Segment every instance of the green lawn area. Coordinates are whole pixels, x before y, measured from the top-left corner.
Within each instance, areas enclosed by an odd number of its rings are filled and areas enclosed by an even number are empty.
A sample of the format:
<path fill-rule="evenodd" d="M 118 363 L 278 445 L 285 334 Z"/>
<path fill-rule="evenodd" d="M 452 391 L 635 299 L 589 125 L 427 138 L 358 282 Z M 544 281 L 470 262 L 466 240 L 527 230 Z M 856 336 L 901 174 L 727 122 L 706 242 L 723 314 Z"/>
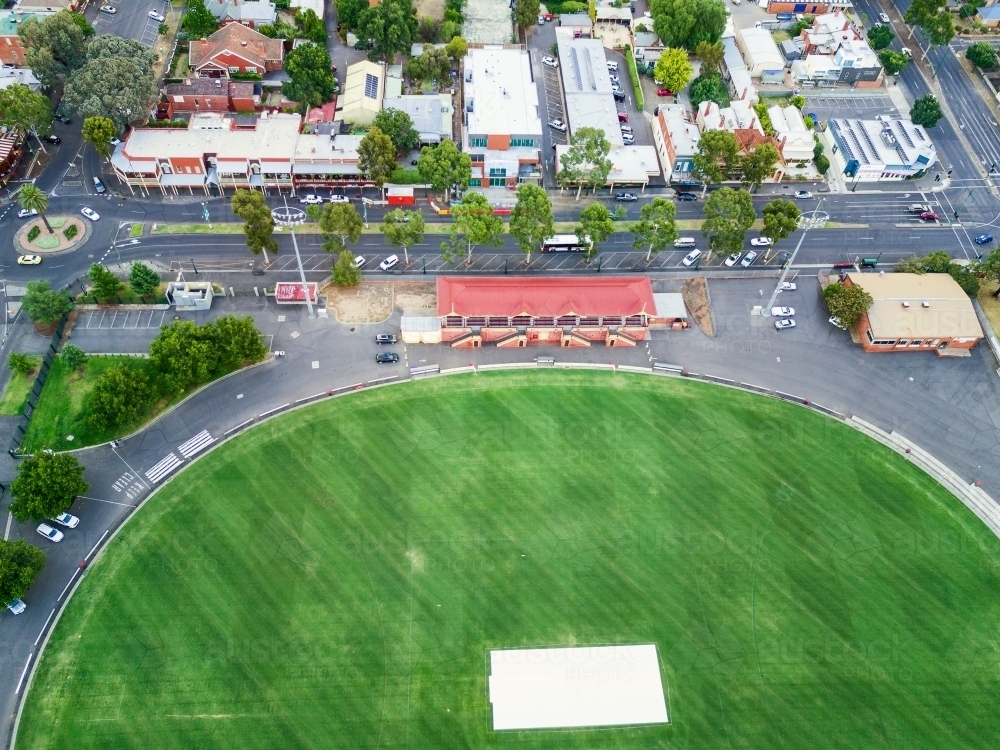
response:
<path fill-rule="evenodd" d="M 99 376 L 116 365 L 123 364 L 129 368 L 144 369 L 150 366 L 149 361 L 141 358 L 93 357 L 78 371 L 73 371 L 65 365 L 60 357 L 55 357 L 23 441 L 22 450 L 28 453 L 47 446 L 60 451 L 100 443 L 131 432 L 134 427 L 112 432 L 97 431 L 90 427 L 86 420 L 86 400 Z M 71 434 L 74 439 L 70 442 L 66 438 Z"/>
<path fill-rule="evenodd" d="M 625 374 L 536 371 L 454 376 L 350 394 L 258 426 L 191 465 L 147 504 L 92 567 L 56 627 L 26 699 L 17 748 L 508 748 L 518 750 L 696 748 L 993 748 L 1000 743 L 998 625 L 1000 621 L 1000 542 L 960 502 L 899 456 L 841 424 L 790 404 L 694 382 Z M 569 731 L 492 732 L 488 691 L 489 651 L 494 648 L 656 643 L 671 720 L 668 725 Z"/>
<path fill-rule="evenodd" d="M 9 382 L 0 399 L 0 415 L 7 416 L 14 416 L 22 414 L 29 393 L 37 375 L 38 367 L 43 359 L 40 355 L 31 358 L 34 363 L 34 369 L 27 375 L 22 375 L 13 372 Z"/>
<path fill-rule="evenodd" d="M 143 230 L 143 223 L 139 222 L 131 225 L 130 229 L 129 236 L 133 238 L 141 237 Z"/>

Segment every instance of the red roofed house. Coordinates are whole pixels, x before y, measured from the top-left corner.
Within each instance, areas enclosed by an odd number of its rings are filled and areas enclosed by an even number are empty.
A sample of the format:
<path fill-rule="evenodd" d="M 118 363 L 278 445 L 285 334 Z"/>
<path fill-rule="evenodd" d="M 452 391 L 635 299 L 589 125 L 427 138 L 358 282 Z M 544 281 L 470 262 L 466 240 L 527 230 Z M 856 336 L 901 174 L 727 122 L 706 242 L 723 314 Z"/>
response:
<path fill-rule="evenodd" d="M 283 39 L 271 39 L 243 25 L 234 23 L 225 26 L 205 39 L 190 42 L 189 59 L 190 67 L 203 77 L 226 77 L 231 73 L 257 73 L 261 75 L 269 71 L 280 70 L 283 66 Z"/>
<path fill-rule="evenodd" d="M 646 338 L 651 319 L 656 317 L 656 305 L 648 277 L 629 276 L 582 278 L 442 277 L 437 278 L 437 312 L 441 327 L 441 341 L 455 347 L 479 347 L 484 342 L 494 342 L 498 346 L 522 347 L 537 344 L 565 346 L 590 346 L 596 342 L 603 342 L 608 346 L 631 346 Z"/>

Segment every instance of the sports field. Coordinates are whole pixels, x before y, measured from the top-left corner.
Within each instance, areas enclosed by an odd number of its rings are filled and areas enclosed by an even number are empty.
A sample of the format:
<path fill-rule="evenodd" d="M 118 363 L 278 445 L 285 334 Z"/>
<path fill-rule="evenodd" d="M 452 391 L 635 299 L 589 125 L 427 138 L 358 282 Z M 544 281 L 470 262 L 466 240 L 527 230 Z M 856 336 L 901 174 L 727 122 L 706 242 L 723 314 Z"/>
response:
<path fill-rule="evenodd" d="M 217 449 L 172 480 L 129 524 L 92 569 L 55 630 L 27 699 L 16 748 L 351 748 L 621 748 L 994 748 L 1000 745 L 1000 543 L 959 502 L 905 461 L 852 430 L 804 409 L 745 393 L 676 379 L 552 370 L 448 377 L 352 394 L 268 422 Z M 486 685 L 490 649 L 635 643 L 658 645 L 670 724 L 600 730 L 493 732 Z"/>

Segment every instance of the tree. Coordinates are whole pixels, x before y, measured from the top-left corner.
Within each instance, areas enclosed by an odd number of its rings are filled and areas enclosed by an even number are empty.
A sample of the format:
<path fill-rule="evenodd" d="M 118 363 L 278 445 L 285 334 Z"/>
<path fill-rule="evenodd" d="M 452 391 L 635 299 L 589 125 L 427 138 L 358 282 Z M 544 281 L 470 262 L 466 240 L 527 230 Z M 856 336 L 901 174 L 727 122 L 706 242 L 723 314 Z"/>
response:
<path fill-rule="evenodd" d="M 730 103 L 729 91 L 718 72 L 706 76 L 700 76 L 691 83 L 689 94 L 692 106 L 696 108 L 704 101 L 713 101 L 721 107 L 727 107 Z"/>
<path fill-rule="evenodd" d="M 698 144 L 698 149 L 692 159 L 692 177 L 706 183 L 722 183 L 740 164 L 739 154 L 740 148 L 733 134 L 723 130 L 710 130 L 702 134 Z"/>
<path fill-rule="evenodd" d="M 724 3 L 720 0 L 653 0 L 650 4 L 650 9 L 654 22 L 654 30 L 667 47 L 682 47 L 694 52 L 700 42 L 705 41 L 712 43 L 719 41 L 726 24 L 727 15 Z"/>
<path fill-rule="evenodd" d="M 110 140 L 117 136 L 118 131 L 114 121 L 106 117 L 100 116 L 86 118 L 83 123 L 82 132 L 83 138 L 94 146 L 95 150 L 102 156 L 106 158 L 110 157 Z"/>
<path fill-rule="evenodd" d="M 227 315 L 219 318 L 210 326 L 209 333 L 215 341 L 216 364 L 215 369 L 216 374 L 233 370 L 246 365 L 262 361 L 269 351 L 263 342 L 260 330 L 256 328 L 254 320 L 251 316 L 241 316 Z"/>
<path fill-rule="evenodd" d="M 323 22 L 312 9 L 303 10 L 300 8 L 296 11 L 295 18 L 295 25 L 298 31 L 298 37 L 307 39 L 319 45 L 325 46 L 328 38 L 327 32 Z"/>
<path fill-rule="evenodd" d="M 655 66 L 654 74 L 656 82 L 662 82 L 665 87 L 673 92 L 680 92 L 687 86 L 691 79 L 694 69 L 688 58 L 688 53 L 684 49 L 670 48 L 663 51 Z"/>
<path fill-rule="evenodd" d="M 710 252 L 717 251 L 728 255 L 742 249 L 747 231 L 757 218 L 750 194 L 744 190 L 735 190 L 726 186 L 713 192 L 705 202 L 704 213 L 706 218 L 702 227 L 702 234 L 709 239 Z"/>
<path fill-rule="evenodd" d="M 68 79 L 64 92 L 63 106 L 85 118 L 104 117 L 113 120 L 117 132 L 123 131 L 130 121 L 146 117 L 160 94 L 154 82 L 151 52 L 134 41 L 103 35 L 92 42 L 87 52 L 87 62 Z"/>
<path fill-rule="evenodd" d="M 159 287 L 160 281 L 160 275 L 152 268 L 141 261 L 137 261 L 132 263 L 129 274 L 129 282 L 132 292 L 144 298 L 153 295 Z"/>
<path fill-rule="evenodd" d="M 273 24 L 267 24 L 259 26 L 256 30 L 263 35 L 275 39 L 282 39 L 291 43 L 298 35 L 299 31 L 295 25 L 280 19 Z"/>
<path fill-rule="evenodd" d="M 424 237 L 425 223 L 423 216 L 419 211 L 405 211 L 401 209 L 395 209 L 385 214 L 383 221 L 383 235 L 386 241 L 394 248 L 402 248 L 404 255 L 404 265 L 409 266 L 408 253 L 408 248 L 422 242 Z"/>
<path fill-rule="evenodd" d="M 14 541 L 4 539 L 0 541 L 0 604 L 5 606 L 23 597 L 34 581 L 37 575 L 44 568 L 45 556 L 43 550 L 29 544 L 22 539 Z"/>
<path fill-rule="evenodd" d="M 934 127 L 943 116 L 943 112 L 937 99 L 932 94 L 928 94 L 916 100 L 910 112 L 910 116 L 913 123 L 923 126 L 927 128 Z"/>
<path fill-rule="evenodd" d="M 196 324 L 190 321 L 175 321 L 169 325 L 161 327 L 160 332 L 150 345 L 148 358 L 158 371 L 165 388 L 169 392 L 175 394 L 183 393 L 187 388 L 206 382 L 211 376 L 213 364 L 217 355 L 215 342 L 206 327 L 199 328 Z"/>
<path fill-rule="evenodd" d="M 59 80 L 81 66 L 84 62 L 87 37 L 93 35 L 93 29 L 86 23 L 86 29 L 75 19 L 77 15 L 65 10 L 40 20 L 39 16 L 29 16 L 19 25 L 18 34 L 26 51 L 26 62 L 41 82 L 48 88 L 57 84 Z"/>
<path fill-rule="evenodd" d="M 788 237 L 798 227 L 798 219 L 801 213 L 797 205 L 793 201 L 777 198 L 763 207 L 763 224 L 762 235 L 772 239 L 772 244 L 767 253 L 768 256 L 778 242 Z"/>
<path fill-rule="evenodd" d="M 404 111 L 395 109 L 388 106 L 377 113 L 372 123 L 373 128 L 377 127 L 390 138 L 397 152 L 406 152 L 414 148 L 419 142 L 419 135 L 414 127 L 410 115 Z"/>
<path fill-rule="evenodd" d="M 454 220 L 452 226 L 450 240 L 440 243 L 445 261 L 451 263 L 454 259 L 465 258 L 466 265 L 471 265 L 473 249 L 480 245 L 498 246 L 502 244 L 502 236 L 505 222 L 499 217 L 494 215 L 492 206 L 481 193 L 470 193 L 465 195 L 461 203 L 452 207 L 451 214 Z"/>
<path fill-rule="evenodd" d="M 992 277 L 998 284 L 998 288 L 993 294 L 993 298 L 1000 298 L 1000 248 L 995 248 L 983 259 L 977 263 L 975 268 L 976 272 L 986 276 Z"/>
<path fill-rule="evenodd" d="M 156 399 L 156 394 L 145 373 L 141 369 L 130 368 L 123 365 L 117 365 L 99 376 L 89 397 L 88 404 L 88 422 L 94 428 L 101 431 L 109 431 L 135 424 L 145 416 Z"/>
<path fill-rule="evenodd" d="M 909 62 L 910 56 L 902 52 L 890 49 L 883 49 L 878 56 L 886 73 L 890 75 L 897 75 Z"/>
<path fill-rule="evenodd" d="M 337 0 L 336 2 L 338 23 L 348 30 L 353 30 L 357 28 L 361 15 L 369 6 L 368 0 Z"/>
<path fill-rule="evenodd" d="M 15 84 L 0 90 L 0 126 L 4 126 L 8 129 L 19 130 L 36 135 L 49 131 L 53 118 L 52 107 L 47 97 L 33 91 L 25 85 Z"/>
<path fill-rule="evenodd" d="M 721 40 L 714 42 L 702 41 L 698 44 L 695 52 L 696 56 L 701 62 L 700 73 L 701 76 L 711 75 L 720 71 L 724 60 L 724 47 Z"/>
<path fill-rule="evenodd" d="M 17 194 L 17 199 L 18 203 L 23 209 L 36 211 L 41 217 L 46 228 L 51 235 L 53 231 L 45 215 L 48 205 L 48 198 L 44 191 L 32 184 L 23 184 Z"/>
<path fill-rule="evenodd" d="M 928 35 L 933 45 L 947 45 L 953 37 L 955 32 L 954 24 L 946 8 L 946 0 L 913 0 L 905 12 L 903 17 L 907 24 L 920 26 Z"/>
<path fill-rule="evenodd" d="M 678 237 L 675 219 L 675 207 L 672 202 L 663 198 L 656 197 L 649 203 L 643 206 L 640 212 L 640 220 L 633 225 L 631 231 L 635 237 L 633 245 L 636 249 L 647 248 L 647 253 L 646 261 L 649 262 L 653 254 L 657 254 L 669 248 Z"/>
<path fill-rule="evenodd" d="M 978 42 L 969 46 L 966 51 L 966 56 L 968 60 L 981 69 L 992 69 L 996 67 L 998 62 L 997 50 L 987 42 Z"/>
<path fill-rule="evenodd" d="M 92 284 L 91 293 L 98 299 L 108 300 L 117 296 L 121 291 L 123 287 L 122 282 L 113 273 L 100 263 L 93 263 L 90 267 L 87 274 Z"/>
<path fill-rule="evenodd" d="M 741 185 L 746 189 L 757 190 L 766 178 L 773 176 L 776 166 L 780 159 L 780 155 L 776 147 L 770 143 L 764 143 L 759 145 L 750 153 L 740 159 L 740 166 L 742 174 Z"/>
<path fill-rule="evenodd" d="M 517 25 L 523 29 L 527 28 L 534 25 L 539 14 L 540 6 L 539 0 L 514 0 L 514 15 Z"/>
<path fill-rule="evenodd" d="M 408 75 L 412 78 L 420 80 L 431 80 L 439 86 L 446 86 L 450 81 L 451 61 L 445 49 L 432 46 L 428 44 L 423 46 L 423 50 L 419 57 L 412 58 L 407 68 Z"/>
<path fill-rule="evenodd" d="M 599 245 L 608 239 L 615 231 L 614 221 L 607 207 L 599 203 L 592 203 L 582 210 L 580 214 L 580 222 L 575 229 L 575 233 L 580 243 L 586 247 L 584 260 L 588 262 L 597 254 Z"/>
<path fill-rule="evenodd" d="M 471 159 L 468 154 L 460 152 L 451 140 L 446 140 L 435 146 L 426 146 L 421 149 L 418 164 L 418 170 L 423 180 L 432 186 L 435 191 L 446 193 L 451 185 L 466 186 L 471 178 Z"/>
<path fill-rule="evenodd" d="M 282 84 L 282 94 L 289 99 L 298 103 L 303 110 L 308 107 L 315 107 L 332 100 L 336 89 L 336 85 L 331 68 L 332 64 L 329 54 L 325 47 L 312 43 L 300 44 L 287 54 L 285 60 L 285 70 L 290 79 Z"/>
<path fill-rule="evenodd" d="M 276 254 L 278 250 L 278 243 L 273 237 L 274 222 L 272 214 L 263 194 L 251 190 L 239 189 L 234 194 L 231 203 L 232 211 L 245 222 L 244 229 L 247 245 L 252 254 L 257 255 L 263 253 L 265 263 L 269 263 L 267 254 L 269 250 Z"/>
<path fill-rule="evenodd" d="M 445 51 L 451 59 L 456 61 L 465 57 L 467 53 L 468 47 L 467 41 L 462 36 L 453 36 L 446 46 Z"/>
<path fill-rule="evenodd" d="M 560 166 L 574 176 L 578 185 L 577 200 L 584 185 L 592 187 L 594 192 L 605 185 L 612 167 L 612 162 L 608 157 L 611 145 L 602 129 L 590 127 L 580 127 L 572 134 L 569 148 L 560 159 Z"/>
<path fill-rule="evenodd" d="M 387 61 L 391 62 L 395 54 L 408 51 L 416 38 L 418 26 L 412 0 L 381 0 L 383 1 L 362 11 L 359 18 L 357 31 L 360 38 L 373 42 L 373 54 L 383 56 Z"/>
<path fill-rule="evenodd" d="M 358 168 L 381 188 L 397 167 L 396 160 L 396 149 L 391 139 L 379 128 L 373 125 L 368 133 L 361 141 L 358 148 Z"/>
<path fill-rule="evenodd" d="M 362 232 L 363 224 L 362 219 L 352 204 L 348 203 L 338 203 L 325 205 L 320 218 L 319 225 L 324 238 L 323 249 L 330 253 L 345 250 L 348 242 L 357 242 Z"/>
<path fill-rule="evenodd" d="M 219 22 L 205 5 L 204 0 L 189 0 L 187 4 L 187 10 L 182 20 L 181 28 L 188 33 L 190 39 L 198 40 L 209 36 L 219 29 Z"/>
<path fill-rule="evenodd" d="M 868 33 L 868 40 L 870 45 L 873 50 L 878 51 L 888 48 L 895 36 L 894 32 L 891 26 L 886 24 L 881 24 L 871 28 Z"/>
<path fill-rule="evenodd" d="M 342 249 L 339 254 L 332 273 L 333 283 L 337 286 L 355 286 L 361 282 L 361 271 L 357 266 L 353 254 L 346 249 Z"/>
<path fill-rule="evenodd" d="M 823 290 L 823 297 L 832 316 L 837 318 L 842 326 L 849 328 L 853 328 L 867 311 L 873 302 L 873 298 L 861 286 L 855 285 L 846 286 L 839 283 L 832 283 Z"/>
<path fill-rule="evenodd" d="M 85 364 L 87 360 L 87 356 L 85 352 L 77 346 L 70 344 L 66 344 L 63 348 L 60 354 L 60 358 L 67 366 L 73 370 L 77 370 Z"/>
<path fill-rule="evenodd" d="M 15 373 L 22 376 L 26 376 L 35 369 L 35 363 L 31 356 L 18 352 L 12 352 L 8 358 L 7 367 Z"/>
<path fill-rule="evenodd" d="M 971 299 L 975 299 L 978 295 L 980 287 L 980 281 L 978 276 L 967 266 L 951 263 L 947 271 Z"/>
<path fill-rule="evenodd" d="M 554 235 L 554 221 L 551 202 L 545 190 L 539 186 L 525 183 L 518 187 L 516 203 L 510 214 L 509 232 L 518 242 L 522 251 L 527 255 L 527 264 L 531 263 L 531 254 L 546 239 Z"/>
<path fill-rule="evenodd" d="M 125 58 L 133 62 L 145 73 L 151 73 L 155 61 L 155 57 L 150 49 L 133 39 L 128 39 L 108 34 L 104 34 L 93 39 L 87 47 L 87 60 L 92 61 L 113 58 Z"/>
<path fill-rule="evenodd" d="M 73 303 L 69 296 L 64 293 L 51 290 L 47 280 L 28 282 L 26 296 L 22 299 L 21 308 L 33 322 L 45 325 L 57 322 L 73 308 Z"/>
<path fill-rule="evenodd" d="M 76 497 L 87 491 L 89 484 L 83 479 L 84 467 L 72 454 L 42 451 L 20 462 L 17 476 L 11 484 L 10 489 L 14 500 L 9 506 L 9 510 L 19 522 L 48 519 L 67 511 Z"/>

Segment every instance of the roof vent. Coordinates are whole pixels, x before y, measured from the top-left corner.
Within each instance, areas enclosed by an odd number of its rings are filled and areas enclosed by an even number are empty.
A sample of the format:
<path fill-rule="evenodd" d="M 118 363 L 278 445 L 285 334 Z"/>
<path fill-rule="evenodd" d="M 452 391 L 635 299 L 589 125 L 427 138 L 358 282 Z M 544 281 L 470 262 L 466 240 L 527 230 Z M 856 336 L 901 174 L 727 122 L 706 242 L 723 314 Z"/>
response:
<path fill-rule="evenodd" d="M 910 303 L 907 301 L 902 301 L 902 305 L 904 308 L 908 308 L 910 307 Z"/>
<path fill-rule="evenodd" d="M 923 301 L 920 305 L 924 308 L 930 308 L 930 303 L 926 301 Z"/>
<path fill-rule="evenodd" d="M 245 47 L 248 46 L 248 42 L 247 41 L 243 41 L 242 40 L 241 45 Z"/>

